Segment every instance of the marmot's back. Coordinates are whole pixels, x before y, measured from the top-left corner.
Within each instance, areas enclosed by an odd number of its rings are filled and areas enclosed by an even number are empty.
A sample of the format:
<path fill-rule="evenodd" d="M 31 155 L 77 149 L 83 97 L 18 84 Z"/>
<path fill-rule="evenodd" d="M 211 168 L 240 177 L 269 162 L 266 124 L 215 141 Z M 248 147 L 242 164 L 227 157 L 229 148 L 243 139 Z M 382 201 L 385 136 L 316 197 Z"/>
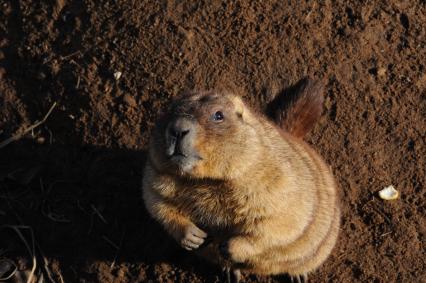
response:
<path fill-rule="evenodd" d="M 283 270 L 292 275 L 305 274 L 316 269 L 329 255 L 335 244 L 339 230 L 340 218 L 340 213 L 338 195 L 336 189 L 336 184 L 328 166 L 324 162 L 320 156 L 307 144 L 283 133 L 285 140 L 291 150 L 291 167 L 290 171 L 294 173 L 295 191 L 296 198 L 292 201 L 291 207 L 295 210 L 300 210 L 300 205 L 309 202 L 311 210 L 302 209 L 300 223 L 308 223 L 303 228 L 303 233 L 294 239 L 288 244 L 280 246 L 273 246 L 263 252 L 261 256 L 254 258 L 252 265 L 256 267 L 256 273 L 269 274 L 273 274 L 282 273 Z M 287 189 L 283 188 L 283 197 L 287 197 Z M 296 190 L 301 190 L 305 192 L 302 193 Z"/>

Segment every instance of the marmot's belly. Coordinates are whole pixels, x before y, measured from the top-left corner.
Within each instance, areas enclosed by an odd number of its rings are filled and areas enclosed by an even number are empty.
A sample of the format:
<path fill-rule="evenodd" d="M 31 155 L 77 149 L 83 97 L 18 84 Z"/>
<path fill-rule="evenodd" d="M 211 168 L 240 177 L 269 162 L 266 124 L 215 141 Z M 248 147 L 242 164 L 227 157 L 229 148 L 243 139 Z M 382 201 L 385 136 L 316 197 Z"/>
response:
<path fill-rule="evenodd" d="M 189 216 L 192 221 L 200 227 L 203 227 L 209 230 L 219 230 L 228 229 L 231 227 L 236 228 L 243 222 L 246 216 L 237 214 L 238 208 L 237 202 L 232 201 L 232 196 L 226 196 L 218 194 L 212 188 L 208 189 L 196 189 L 192 188 L 191 190 L 181 190 L 175 201 L 176 205 L 187 215 Z"/>

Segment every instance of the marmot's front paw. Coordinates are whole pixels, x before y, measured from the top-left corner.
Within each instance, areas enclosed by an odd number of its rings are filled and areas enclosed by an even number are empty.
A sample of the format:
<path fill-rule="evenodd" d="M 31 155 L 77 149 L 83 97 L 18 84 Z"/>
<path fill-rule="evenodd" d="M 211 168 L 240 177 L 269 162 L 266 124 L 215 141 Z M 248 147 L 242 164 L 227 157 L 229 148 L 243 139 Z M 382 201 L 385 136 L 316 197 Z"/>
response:
<path fill-rule="evenodd" d="M 182 238 L 178 241 L 182 247 L 186 249 L 187 250 L 197 249 L 201 244 L 203 244 L 207 235 L 206 233 L 193 224 L 186 226 L 183 232 Z"/>

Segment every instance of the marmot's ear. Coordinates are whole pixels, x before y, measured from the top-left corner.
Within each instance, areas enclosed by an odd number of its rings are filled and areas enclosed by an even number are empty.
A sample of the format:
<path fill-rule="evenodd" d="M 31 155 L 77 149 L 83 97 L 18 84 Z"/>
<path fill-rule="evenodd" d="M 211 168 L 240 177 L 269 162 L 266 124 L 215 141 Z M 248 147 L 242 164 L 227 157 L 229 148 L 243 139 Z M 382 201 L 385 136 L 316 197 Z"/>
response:
<path fill-rule="evenodd" d="M 245 106 L 243 101 L 241 97 L 234 95 L 231 98 L 233 104 L 235 109 L 236 114 L 241 117 L 244 118 L 244 117 L 246 113 L 244 113 Z"/>
<path fill-rule="evenodd" d="M 280 127 L 294 136 L 302 138 L 311 130 L 322 114 L 324 98 L 323 93 L 324 87 L 322 82 L 313 80 L 309 78 L 304 78 L 291 88 L 278 95 L 269 105 L 269 112 L 274 120 Z"/>

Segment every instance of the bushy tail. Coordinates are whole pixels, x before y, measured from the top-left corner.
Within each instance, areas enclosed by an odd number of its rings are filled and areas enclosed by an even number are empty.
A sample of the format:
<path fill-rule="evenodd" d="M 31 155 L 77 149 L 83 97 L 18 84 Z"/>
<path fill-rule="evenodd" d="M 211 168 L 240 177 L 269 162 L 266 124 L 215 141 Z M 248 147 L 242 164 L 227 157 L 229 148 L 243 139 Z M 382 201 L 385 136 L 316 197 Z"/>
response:
<path fill-rule="evenodd" d="M 307 77 L 298 82 L 297 84 L 276 96 L 268 107 L 271 118 L 284 130 L 297 137 L 302 138 L 311 130 L 322 114 L 324 98 L 323 93 L 324 87 L 322 82 L 311 79 Z"/>

